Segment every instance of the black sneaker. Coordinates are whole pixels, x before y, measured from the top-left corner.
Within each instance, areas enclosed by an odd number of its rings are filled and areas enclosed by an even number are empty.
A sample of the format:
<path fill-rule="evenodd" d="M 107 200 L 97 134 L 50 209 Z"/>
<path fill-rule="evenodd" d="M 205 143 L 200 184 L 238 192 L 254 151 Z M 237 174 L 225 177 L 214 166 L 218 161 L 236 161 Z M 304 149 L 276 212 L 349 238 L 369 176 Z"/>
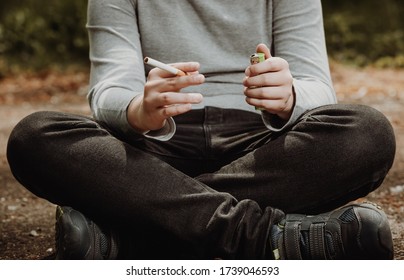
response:
<path fill-rule="evenodd" d="M 297 214 L 287 215 L 278 225 L 274 225 L 271 230 L 271 246 L 274 259 L 375 259 L 379 260 L 386 259 L 393 259 L 394 255 L 392 236 L 386 215 L 378 206 L 370 203 L 364 203 L 349 205 L 327 213 L 314 216 L 301 215 Z"/>
<path fill-rule="evenodd" d="M 118 238 L 113 232 L 105 232 L 93 222 L 84 216 L 84 215 L 70 207 L 65 207 L 57 206 L 56 211 L 55 237 L 56 245 L 56 259 L 65 259 L 70 260 L 74 259 L 79 260 L 89 260 L 116 259 L 118 255 Z"/>

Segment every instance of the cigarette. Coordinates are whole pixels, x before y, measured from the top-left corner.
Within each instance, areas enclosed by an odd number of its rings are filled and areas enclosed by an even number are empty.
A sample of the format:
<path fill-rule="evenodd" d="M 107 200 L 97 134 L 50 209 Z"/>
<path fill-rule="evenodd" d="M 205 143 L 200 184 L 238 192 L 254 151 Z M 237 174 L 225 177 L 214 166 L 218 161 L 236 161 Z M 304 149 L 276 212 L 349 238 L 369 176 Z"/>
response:
<path fill-rule="evenodd" d="M 145 57 L 144 59 L 144 63 L 151 66 L 156 67 L 157 67 L 170 73 L 174 75 L 181 76 L 183 76 L 187 75 L 186 73 L 180 70 L 169 65 L 156 60 L 149 57 Z"/>

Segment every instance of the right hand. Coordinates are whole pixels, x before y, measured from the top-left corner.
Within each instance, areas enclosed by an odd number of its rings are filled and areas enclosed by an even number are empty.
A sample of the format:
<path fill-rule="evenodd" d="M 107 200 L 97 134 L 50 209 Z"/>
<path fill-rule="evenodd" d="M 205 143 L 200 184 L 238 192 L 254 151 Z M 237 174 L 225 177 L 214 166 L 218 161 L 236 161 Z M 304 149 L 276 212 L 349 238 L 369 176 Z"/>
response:
<path fill-rule="evenodd" d="M 172 66 L 190 74 L 185 76 L 175 76 L 163 70 L 156 68 L 152 69 L 149 73 L 144 88 L 144 94 L 133 99 L 128 107 L 127 114 L 127 118 L 130 125 L 137 131 L 142 132 L 153 130 L 157 130 L 161 128 L 165 125 L 167 118 L 188 112 L 192 109 L 192 104 L 197 104 L 201 102 L 204 97 L 199 93 L 180 93 L 180 90 L 187 87 L 201 84 L 205 81 L 205 77 L 197 71 L 200 67 L 199 63 L 194 62 L 180 63 L 172 64 Z"/>

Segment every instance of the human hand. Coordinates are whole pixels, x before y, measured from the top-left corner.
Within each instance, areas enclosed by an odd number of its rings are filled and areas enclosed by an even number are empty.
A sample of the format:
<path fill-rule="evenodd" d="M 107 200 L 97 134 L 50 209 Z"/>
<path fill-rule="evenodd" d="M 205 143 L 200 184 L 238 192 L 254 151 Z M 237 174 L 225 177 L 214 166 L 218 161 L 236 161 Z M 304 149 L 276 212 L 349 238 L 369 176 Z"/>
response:
<path fill-rule="evenodd" d="M 246 69 L 243 83 L 245 87 L 244 92 L 248 104 L 261 108 L 273 114 L 277 115 L 284 120 L 288 120 L 292 114 L 294 101 L 293 78 L 289 69 L 289 65 L 287 61 L 279 57 L 272 57 L 269 48 L 264 44 L 259 44 L 256 49 L 256 52 L 260 52 L 265 54 L 265 61 L 257 64 L 251 65 Z"/>
<path fill-rule="evenodd" d="M 164 126 L 167 118 L 185 113 L 192 109 L 192 104 L 196 104 L 202 102 L 203 96 L 199 93 L 180 93 L 180 90 L 189 86 L 202 84 L 205 80 L 204 76 L 198 72 L 200 67 L 199 63 L 194 62 L 180 63 L 172 64 L 172 66 L 190 74 L 185 76 L 176 76 L 158 68 L 154 68 L 149 72 L 146 83 L 144 87 L 144 94 L 133 99 L 128 108 L 127 113 L 128 122 L 133 128 L 140 132 L 152 130 L 158 130 Z"/>

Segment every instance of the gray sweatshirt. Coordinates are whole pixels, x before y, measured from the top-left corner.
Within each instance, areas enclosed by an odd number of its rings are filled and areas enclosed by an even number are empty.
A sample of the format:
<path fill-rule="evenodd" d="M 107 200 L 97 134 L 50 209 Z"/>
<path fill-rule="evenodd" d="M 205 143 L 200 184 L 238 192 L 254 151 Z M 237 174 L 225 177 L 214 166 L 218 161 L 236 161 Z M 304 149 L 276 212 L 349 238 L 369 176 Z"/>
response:
<path fill-rule="evenodd" d="M 127 121 L 126 110 L 132 99 L 143 92 L 147 74 L 150 68 L 143 65 L 143 58 L 148 56 L 166 63 L 189 61 L 198 61 L 201 65 L 200 72 L 206 76 L 206 82 L 201 85 L 184 89 L 183 92 L 199 92 L 205 97 L 200 105 L 194 105 L 195 109 L 211 106 L 246 110 L 261 114 L 263 121 L 270 130 L 279 131 L 292 124 L 306 111 L 322 105 L 337 103 L 331 80 L 325 44 L 321 5 L 320 0 L 198 0 L 89 0 L 88 22 L 87 27 L 89 32 L 91 69 L 90 89 L 88 97 L 94 118 L 110 127 L 123 133 L 134 132 Z M 264 112 L 257 111 L 245 101 L 242 82 L 245 70 L 249 63 L 249 57 L 259 42 L 273 47 L 273 56 L 281 57 L 287 61 L 294 79 L 295 101 L 292 116 L 288 122 L 280 122 L 276 115 Z M 167 141 L 175 132 L 175 122 L 170 118 L 165 127 L 158 131 L 149 132 L 148 136 Z"/>

